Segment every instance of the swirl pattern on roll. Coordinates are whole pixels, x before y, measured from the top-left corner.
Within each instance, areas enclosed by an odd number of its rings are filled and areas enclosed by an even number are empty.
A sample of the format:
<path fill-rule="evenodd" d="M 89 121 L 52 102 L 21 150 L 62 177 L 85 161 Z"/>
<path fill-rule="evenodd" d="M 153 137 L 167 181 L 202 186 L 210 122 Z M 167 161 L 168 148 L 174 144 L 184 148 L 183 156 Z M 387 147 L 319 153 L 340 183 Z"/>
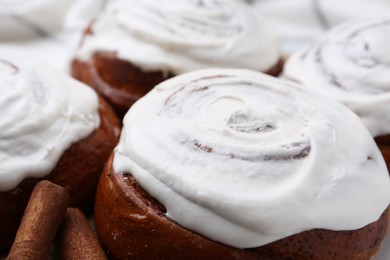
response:
<path fill-rule="evenodd" d="M 228 69 L 208 69 L 185 74 L 162 83 L 134 105 L 125 116 L 124 127 L 119 144 L 116 150 L 113 164 L 115 172 L 132 174 L 139 184 L 167 208 L 167 216 L 186 228 L 199 233 L 213 240 L 239 248 L 257 247 L 305 230 L 320 228 L 335 230 L 357 229 L 377 220 L 389 204 L 390 194 L 389 178 L 384 161 L 372 138 L 357 116 L 341 104 L 302 90 L 288 82 L 251 71 Z"/>
<path fill-rule="evenodd" d="M 390 92 L 390 50 L 388 46 L 390 39 L 390 19 L 364 19 L 353 21 L 336 28 L 304 50 L 293 55 L 285 64 L 284 77 L 300 82 L 324 95 L 329 95 L 341 101 L 359 115 L 374 136 L 390 134 Z"/>
<path fill-rule="evenodd" d="M 98 113 L 98 98 L 93 90 L 69 77 L 52 70 L 47 66 L 20 57 L 2 56 L 0 58 L 0 191 L 7 191 L 13 189 L 23 180 L 29 177 L 40 178 L 50 173 L 65 150 L 73 143 L 89 135 L 93 130 L 99 126 L 100 121 Z"/>
<path fill-rule="evenodd" d="M 223 0 L 184 1 L 178 0 L 147 0 L 143 1 L 132 0 L 128 1 L 116 1 L 109 3 L 107 10 L 92 25 L 92 33 L 86 36 L 76 56 L 79 60 L 88 60 L 95 53 L 101 51 L 114 51 L 121 59 L 129 61 L 147 71 L 164 71 L 176 74 L 207 67 L 237 67 L 265 71 L 269 69 L 277 63 L 280 57 L 279 42 L 272 29 L 247 5 L 241 1 Z"/>

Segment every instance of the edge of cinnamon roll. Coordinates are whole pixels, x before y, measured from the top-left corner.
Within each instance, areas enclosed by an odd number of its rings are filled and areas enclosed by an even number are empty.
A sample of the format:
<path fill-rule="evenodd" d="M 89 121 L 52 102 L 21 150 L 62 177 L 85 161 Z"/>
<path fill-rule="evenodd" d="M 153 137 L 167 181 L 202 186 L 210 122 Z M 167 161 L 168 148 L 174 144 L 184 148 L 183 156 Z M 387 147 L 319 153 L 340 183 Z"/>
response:
<path fill-rule="evenodd" d="M 351 21 L 337 27 L 318 39 L 305 49 L 294 54 L 286 61 L 282 77 L 301 83 L 308 88 L 318 91 L 319 95 L 326 95 L 336 99 L 343 103 L 358 115 L 362 120 L 384 152 L 383 154 L 389 165 L 390 159 L 386 151 L 389 144 L 387 140 L 390 133 L 390 117 L 388 112 L 390 108 L 390 92 L 389 88 L 390 82 L 390 53 L 386 44 L 390 38 L 390 20 L 386 18 L 373 18 L 371 19 L 360 19 Z"/>
<path fill-rule="evenodd" d="M 163 82 L 136 103 L 125 116 L 121 139 L 106 167 L 98 189 L 95 216 L 97 232 L 107 251 L 116 259 L 132 253 L 139 257 L 153 257 L 156 251 L 183 257 L 196 256 L 212 251 L 230 258 L 249 257 L 279 257 L 294 256 L 306 259 L 323 253 L 327 256 L 341 255 L 358 259 L 374 255 L 378 249 L 386 229 L 386 210 L 390 201 L 389 177 L 383 158 L 369 133 L 357 116 L 341 104 L 291 83 L 249 70 L 210 69 L 184 74 Z M 337 244 L 361 244 L 356 247 L 341 251 Z M 321 245 L 322 237 L 330 235 L 328 241 L 339 241 Z M 148 249 L 133 251 L 141 245 L 147 245 Z M 267 255 L 270 251 L 279 253 Z M 295 244 L 295 236 L 300 243 Z M 378 228 L 370 229 L 378 224 Z"/>
<path fill-rule="evenodd" d="M 351 231 L 335 231 L 320 229 L 316 229 L 296 234 L 257 248 L 245 249 L 239 249 L 216 242 L 183 227 L 165 216 L 166 210 L 162 204 L 144 190 L 130 174 L 122 174 L 115 172 L 112 166 L 113 153 L 106 165 L 97 190 L 94 218 L 96 229 L 99 239 L 107 253 L 112 259 L 124 259 L 130 256 L 136 258 L 150 258 L 163 257 L 169 259 L 183 258 L 194 259 L 208 258 L 241 259 L 310 259 L 369 259 L 374 256 L 379 249 L 386 233 L 388 220 L 388 209 L 383 213 L 379 220 L 360 229 Z"/>
<path fill-rule="evenodd" d="M 276 36 L 250 8 L 243 3 L 231 1 L 210 0 L 199 2 L 194 1 L 184 3 L 180 1 L 174 4 L 170 1 L 157 1 L 149 0 L 142 3 L 136 1 L 112 3 L 105 12 L 92 23 L 87 30 L 72 63 L 72 76 L 92 86 L 108 100 L 119 114 L 123 115 L 135 100 L 147 93 L 155 85 L 168 78 L 191 70 L 216 66 L 249 68 L 277 75 L 281 72 L 282 62 Z M 258 37 L 263 32 L 271 35 L 267 37 Z"/>
<path fill-rule="evenodd" d="M 70 195 L 70 205 L 81 208 L 86 211 L 92 209 L 97 184 L 106 160 L 119 139 L 120 124 L 114 113 L 107 103 L 88 87 L 41 64 L 21 57 L 1 56 L 0 60 L 1 88 L 0 109 L 3 113 L 0 120 L 0 180 L 0 250 L 10 247 L 13 241 L 24 211 L 35 184 L 41 180 L 46 179 L 67 189 Z"/>

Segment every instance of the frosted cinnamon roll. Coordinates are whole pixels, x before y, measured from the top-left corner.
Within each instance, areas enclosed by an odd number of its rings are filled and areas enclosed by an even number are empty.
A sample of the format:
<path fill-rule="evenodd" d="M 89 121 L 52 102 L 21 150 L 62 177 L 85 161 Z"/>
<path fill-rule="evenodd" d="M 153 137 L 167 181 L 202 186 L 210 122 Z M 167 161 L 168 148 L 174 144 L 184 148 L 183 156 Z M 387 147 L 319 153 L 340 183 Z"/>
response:
<path fill-rule="evenodd" d="M 93 90 L 69 77 L 52 70 L 47 66 L 20 57 L 2 56 L 0 58 L 0 249 L 10 246 L 12 242 L 26 205 L 34 185 L 40 180 L 47 179 L 66 188 L 69 192 L 71 197 L 71 205 L 85 209 L 93 207 L 94 194 L 104 164 L 119 137 L 119 122 L 109 106 L 99 98 Z"/>
<path fill-rule="evenodd" d="M 211 0 L 199 1 L 163 0 L 129 1 L 115 1 L 109 4 L 106 11 L 97 18 L 90 26 L 75 57 L 72 67 L 73 76 L 91 85 L 109 101 L 119 114 L 123 115 L 136 100 L 145 94 L 158 83 L 171 76 L 197 69 L 209 67 L 231 67 L 246 68 L 261 71 L 266 71 L 274 75 L 278 74 L 281 69 L 279 42 L 275 34 L 265 21 L 243 2 L 231 0 Z"/>
<path fill-rule="evenodd" d="M 386 212 L 390 199 L 390 183 L 384 160 L 369 133 L 356 115 L 339 103 L 299 88 L 291 83 L 249 70 L 211 69 L 184 74 L 163 82 L 132 106 L 124 119 L 124 125 L 120 141 L 106 167 L 97 191 L 95 214 L 96 229 L 103 245 L 113 259 L 122 259 L 129 255 L 135 258 L 152 259 L 157 257 L 183 259 L 215 259 L 283 259 L 369 259 L 378 249 L 386 229 Z"/>
<path fill-rule="evenodd" d="M 364 19 L 350 22 L 335 29 L 319 39 L 306 49 L 296 53 L 288 60 L 284 72 L 284 77 L 303 83 L 306 87 L 315 89 L 318 93 L 338 99 L 359 115 L 376 140 L 382 151 L 390 167 L 390 52 L 388 46 L 390 38 L 390 19 Z"/>

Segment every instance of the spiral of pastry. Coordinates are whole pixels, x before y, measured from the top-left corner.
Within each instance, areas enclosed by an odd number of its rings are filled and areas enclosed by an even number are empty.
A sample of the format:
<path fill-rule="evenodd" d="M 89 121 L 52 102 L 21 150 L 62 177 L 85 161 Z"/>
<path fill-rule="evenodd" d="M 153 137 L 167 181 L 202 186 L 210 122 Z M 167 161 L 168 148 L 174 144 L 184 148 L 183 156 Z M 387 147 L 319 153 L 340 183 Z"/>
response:
<path fill-rule="evenodd" d="M 71 78 L 58 73 L 43 65 L 20 57 L 9 57 L 2 55 L 0 59 L 0 191 L 7 191 L 17 186 L 21 180 L 31 177 L 43 177 L 51 171 L 64 151 L 73 143 L 89 135 L 93 130 L 99 126 L 100 121 L 98 113 L 98 97 L 92 90 Z"/>
<path fill-rule="evenodd" d="M 160 84 L 131 108 L 124 119 L 124 128 L 119 145 L 116 149 L 113 165 L 116 173 L 131 173 L 140 185 L 167 208 L 167 216 L 186 228 L 197 232 L 215 241 L 240 248 L 256 247 L 302 231 L 317 228 L 336 230 L 357 229 L 377 220 L 388 206 L 390 195 L 389 177 L 383 159 L 370 134 L 355 115 L 340 104 L 309 92 L 305 93 L 293 84 L 252 71 L 227 69 L 210 69 L 184 74 Z M 206 218 L 209 225 L 203 225 Z"/>
<path fill-rule="evenodd" d="M 177 74 L 196 69 L 215 66 L 249 68 L 262 71 L 268 70 L 278 62 L 280 55 L 278 40 L 270 27 L 247 5 L 241 1 L 223 0 L 182 1 L 178 0 L 147 0 L 143 1 L 132 0 L 128 1 L 115 1 L 109 4 L 106 12 L 99 17 L 91 27 L 92 34 L 86 36 L 81 47 L 76 55 L 77 59 L 84 61 L 89 60 L 94 53 L 101 51 L 111 51 L 116 53 L 119 58 L 130 62 L 146 71 L 164 71 Z"/>
<path fill-rule="evenodd" d="M 0 2 L 0 40 L 4 41 L 23 40 L 40 37 L 45 37 L 60 30 L 63 24 L 66 12 L 63 10 L 66 10 L 76 1 L 72 0 L 62 1 L 64 0 L 31 0 L 27 1 L 21 0 L 4 0 Z"/>
<path fill-rule="evenodd" d="M 386 135 L 390 133 L 390 91 L 390 51 L 388 45 L 390 38 L 390 19 L 365 19 L 353 21 L 336 28 L 304 50 L 293 55 L 285 64 L 284 77 L 300 82 L 324 95 L 329 95 L 341 101 L 359 115 L 374 136 Z"/>

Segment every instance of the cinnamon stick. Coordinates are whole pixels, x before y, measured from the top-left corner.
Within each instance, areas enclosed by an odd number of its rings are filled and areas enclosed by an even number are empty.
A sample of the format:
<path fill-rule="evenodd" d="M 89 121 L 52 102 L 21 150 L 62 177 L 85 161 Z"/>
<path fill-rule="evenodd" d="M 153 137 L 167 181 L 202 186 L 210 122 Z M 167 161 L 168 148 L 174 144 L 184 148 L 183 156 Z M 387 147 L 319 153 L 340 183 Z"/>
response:
<path fill-rule="evenodd" d="M 66 190 L 62 187 L 54 184 L 48 181 L 41 181 L 35 186 L 24 214 L 13 245 L 9 254 L 7 260 L 15 259 L 22 260 L 20 259 L 38 260 L 47 259 L 52 242 L 63 217 L 68 204 L 69 196 Z"/>
<path fill-rule="evenodd" d="M 64 218 L 57 235 L 56 242 L 57 252 L 60 259 L 80 259 L 103 260 L 107 259 L 107 258 L 93 232 L 86 217 L 84 215 L 79 209 L 73 208 L 68 208 L 65 214 Z"/>

